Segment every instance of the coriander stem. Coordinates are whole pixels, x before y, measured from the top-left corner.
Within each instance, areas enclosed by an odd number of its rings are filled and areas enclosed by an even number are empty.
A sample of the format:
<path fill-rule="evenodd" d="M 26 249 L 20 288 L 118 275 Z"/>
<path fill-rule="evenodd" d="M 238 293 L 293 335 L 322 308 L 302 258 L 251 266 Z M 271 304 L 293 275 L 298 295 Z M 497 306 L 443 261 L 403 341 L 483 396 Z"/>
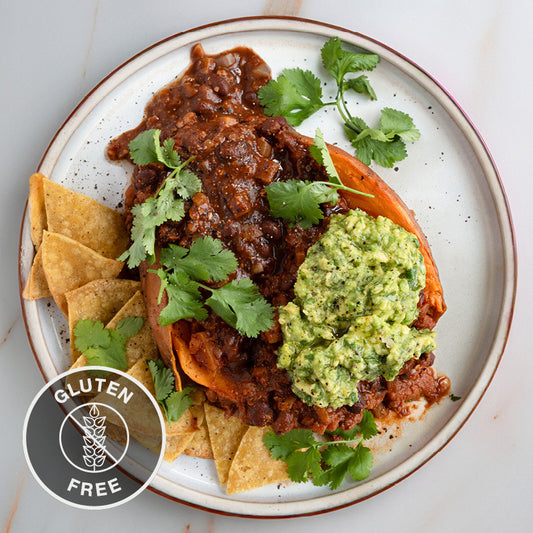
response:
<path fill-rule="evenodd" d="M 360 437 L 358 439 L 350 440 L 336 440 L 321 442 L 316 442 L 309 447 L 310 448 L 319 448 L 323 446 L 335 445 L 340 444 L 358 444 L 362 442 L 364 438 Z"/>
<path fill-rule="evenodd" d="M 314 184 L 321 184 L 328 185 L 333 188 L 345 190 L 352 193 L 362 195 L 370 198 L 374 198 L 374 195 L 356 190 L 347 186 L 339 184 L 335 184 L 330 182 L 319 181 L 315 181 L 306 186 L 308 187 L 312 186 Z"/>

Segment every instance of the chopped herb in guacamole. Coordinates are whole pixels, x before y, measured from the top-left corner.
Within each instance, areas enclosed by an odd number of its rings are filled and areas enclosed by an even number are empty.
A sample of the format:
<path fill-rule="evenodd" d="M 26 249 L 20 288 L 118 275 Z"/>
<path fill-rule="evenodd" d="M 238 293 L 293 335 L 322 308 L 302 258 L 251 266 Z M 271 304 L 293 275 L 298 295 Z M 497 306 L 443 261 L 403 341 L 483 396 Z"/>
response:
<path fill-rule="evenodd" d="M 336 408 L 354 403 L 358 400 L 357 385 L 361 380 L 373 380 L 381 376 L 392 381 L 406 361 L 436 349 L 435 334 L 427 330 L 420 331 L 409 326 L 418 316 L 417 305 L 420 291 L 425 285 L 425 267 L 417 238 L 385 217 L 374 218 L 359 210 L 354 210 L 345 215 L 332 215 L 328 229 L 319 241 L 309 249 L 306 259 L 300 267 L 295 287 L 295 299 L 279 310 L 279 320 L 282 327 L 284 342 L 279 351 L 278 366 L 288 371 L 291 377 L 294 392 L 307 403 L 323 407 L 330 406 Z"/>

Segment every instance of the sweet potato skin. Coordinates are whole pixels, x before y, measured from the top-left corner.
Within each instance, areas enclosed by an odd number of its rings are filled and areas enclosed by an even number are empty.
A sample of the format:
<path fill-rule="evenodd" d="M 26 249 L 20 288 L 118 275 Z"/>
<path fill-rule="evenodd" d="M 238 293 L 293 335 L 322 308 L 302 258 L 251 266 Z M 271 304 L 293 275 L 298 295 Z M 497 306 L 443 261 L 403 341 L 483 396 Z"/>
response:
<path fill-rule="evenodd" d="M 159 349 L 160 355 L 166 365 L 172 370 L 175 377 L 175 386 L 176 390 L 182 390 L 182 378 L 177 366 L 175 353 L 172 346 L 172 331 L 171 327 L 161 326 L 158 321 L 162 309 L 167 305 L 168 301 L 166 292 L 159 303 L 158 300 L 161 282 L 159 276 L 148 270 L 157 269 L 161 266 L 157 261 L 151 265 L 144 260 L 139 266 L 139 270 L 142 290 L 151 329 Z"/>

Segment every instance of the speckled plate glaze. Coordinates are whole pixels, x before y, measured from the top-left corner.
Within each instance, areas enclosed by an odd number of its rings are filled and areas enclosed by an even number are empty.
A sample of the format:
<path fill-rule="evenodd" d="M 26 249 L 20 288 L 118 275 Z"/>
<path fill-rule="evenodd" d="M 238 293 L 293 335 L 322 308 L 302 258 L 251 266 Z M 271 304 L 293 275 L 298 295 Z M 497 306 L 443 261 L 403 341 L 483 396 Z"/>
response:
<path fill-rule="evenodd" d="M 338 36 L 349 49 L 378 53 L 382 61 L 370 77 L 378 96 L 378 103 L 359 98 L 350 103 L 355 114 L 374 124 L 382 107 L 389 106 L 410 113 L 423 136 L 408 148 L 409 157 L 394 169 L 375 168 L 414 211 L 429 240 L 440 272 L 448 309 L 437 327 L 436 367 L 451 378 L 453 394 L 462 398 L 458 401 L 447 400 L 429 410 L 420 422 L 407 424 L 393 445 L 379 446 L 371 476 L 361 484 L 347 481 L 336 491 L 307 484 L 273 485 L 235 496 L 227 496 L 218 483 L 213 461 L 183 457 L 171 464 L 165 463 L 152 484 L 152 490 L 180 502 L 221 513 L 258 517 L 282 517 L 313 514 L 344 507 L 381 492 L 415 471 L 437 452 L 455 435 L 474 409 L 489 384 L 503 352 L 511 320 L 515 291 L 515 251 L 511 218 L 498 173 L 484 143 L 465 114 L 447 92 L 425 71 L 383 44 L 355 32 L 315 22 L 289 18 L 256 18 L 227 21 L 199 28 L 171 37 L 139 54 L 108 76 L 82 101 L 55 136 L 42 159 L 39 171 L 68 187 L 88 195 L 112 207 L 120 207 L 131 169 L 125 164 L 112 163 L 104 157 L 107 141 L 141 122 L 144 107 L 154 91 L 171 81 L 187 67 L 191 45 L 200 41 L 210 54 L 241 45 L 251 47 L 267 61 L 275 77 L 283 68 L 299 66 L 324 76 L 320 61 L 320 47 L 329 37 Z M 69 366 L 68 326 L 51 300 L 28 302 L 21 300 L 28 334 L 34 354 L 45 379 L 50 380 Z M 298 130 L 310 136 L 320 126 L 327 140 L 350 150 L 337 115 L 323 110 L 305 122 Z M 22 288 L 29 272 L 33 254 L 27 211 L 22 222 L 20 249 L 20 279 Z"/>

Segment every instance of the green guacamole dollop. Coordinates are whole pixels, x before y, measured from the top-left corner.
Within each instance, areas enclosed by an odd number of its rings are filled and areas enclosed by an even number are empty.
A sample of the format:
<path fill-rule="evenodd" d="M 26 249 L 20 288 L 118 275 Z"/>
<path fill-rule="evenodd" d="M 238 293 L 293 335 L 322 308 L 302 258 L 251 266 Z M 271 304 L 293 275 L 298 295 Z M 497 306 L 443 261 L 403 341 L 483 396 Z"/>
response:
<path fill-rule="evenodd" d="M 392 381 L 406 361 L 436 349 L 435 333 L 426 330 L 420 331 L 409 326 L 418 316 L 417 305 L 420 291 L 425 285 L 425 266 L 417 238 L 385 217 L 374 218 L 359 210 L 353 210 L 343 215 L 332 215 L 328 229 L 324 234 L 308 251 L 306 258 L 300 267 L 295 285 L 295 299 L 279 309 L 279 317 L 284 341 L 278 352 L 278 367 L 287 370 L 291 378 L 293 390 L 304 402 L 322 407 L 330 406 L 334 408 L 353 404 L 358 400 L 357 385 L 362 380 L 373 380 L 381 376 Z"/>

